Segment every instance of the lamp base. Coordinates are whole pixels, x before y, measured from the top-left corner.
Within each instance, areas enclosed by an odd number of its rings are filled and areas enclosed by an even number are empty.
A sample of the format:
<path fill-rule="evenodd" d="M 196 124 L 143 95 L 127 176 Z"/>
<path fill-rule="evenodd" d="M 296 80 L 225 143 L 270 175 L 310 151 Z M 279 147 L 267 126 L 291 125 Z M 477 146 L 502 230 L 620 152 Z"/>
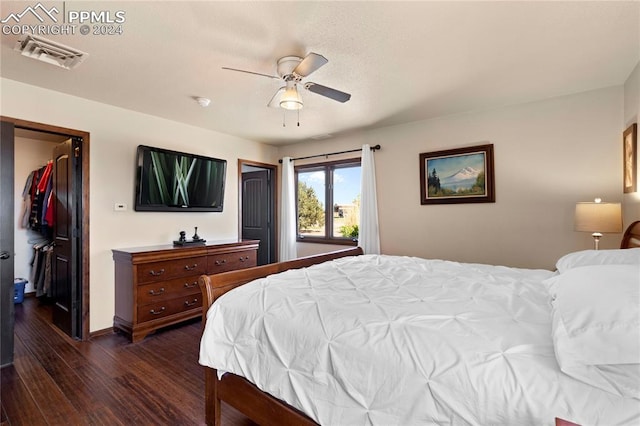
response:
<path fill-rule="evenodd" d="M 594 232 L 592 235 L 594 239 L 594 248 L 595 250 L 599 250 L 599 241 L 603 234 L 598 232 Z"/>

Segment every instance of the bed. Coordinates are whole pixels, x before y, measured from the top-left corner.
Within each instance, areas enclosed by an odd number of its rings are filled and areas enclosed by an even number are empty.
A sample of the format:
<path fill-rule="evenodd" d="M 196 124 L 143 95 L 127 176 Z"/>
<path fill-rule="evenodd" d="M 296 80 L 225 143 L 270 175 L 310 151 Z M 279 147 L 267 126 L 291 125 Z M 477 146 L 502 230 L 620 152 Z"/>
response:
<path fill-rule="evenodd" d="M 638 337 L 638 284 L 640 280 L 640 221 L 626 229 L 620 250 L 585 251 L 567 254 L 558 260 L 556 271 L 522 269 L 409 257 L 364 255 L 357 248 L 229 273 L 200 277 L 200 284 L 205 298 L 200 363 L 205 366 L 206 419 L 208 424 L 220 425 L 221 400 L 231 405 L 259 424 L 295 425 L 418 424 L 552 424 L 565 419 L 579 424 L 640 425 L 640 345 Z M 608 291 L 601 292 L 604 279 Z"/>

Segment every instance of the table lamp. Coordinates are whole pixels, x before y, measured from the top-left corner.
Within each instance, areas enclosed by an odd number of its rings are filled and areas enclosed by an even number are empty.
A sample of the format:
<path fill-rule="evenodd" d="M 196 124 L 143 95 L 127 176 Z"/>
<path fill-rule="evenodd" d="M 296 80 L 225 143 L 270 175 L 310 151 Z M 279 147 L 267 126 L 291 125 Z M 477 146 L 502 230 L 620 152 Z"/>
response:
<path fill-rule="evenodd" d="M 595 250 L 599 250 L 599 241 L 603 233 L 618 233 L 622 231 L 622 216 L 620 203 L 604 203 L 598 197 L 592 202 L 577 202 L 575 212 L 575 230 L 583 232 L 592 232 Z"/>

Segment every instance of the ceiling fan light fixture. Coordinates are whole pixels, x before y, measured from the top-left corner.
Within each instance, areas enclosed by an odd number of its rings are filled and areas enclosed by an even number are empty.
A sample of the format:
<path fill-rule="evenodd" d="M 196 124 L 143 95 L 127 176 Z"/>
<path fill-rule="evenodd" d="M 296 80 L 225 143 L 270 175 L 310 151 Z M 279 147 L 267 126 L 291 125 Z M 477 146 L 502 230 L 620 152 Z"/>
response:
<path fill-rule="evenodd" d="M 278 89 L 267 104 L 267 106 L 275 108 L 279 107 L 287 110 L 298 111 L 303 108 L 303 101 L 298 89 L 298 85 L 310 92 L 343 103 L 347 101 L 352 97 L 349 93 L 344 92 L 312 82 L 304 82 L 302 80 L 329 62 L 324 56 L 310 51 L 303 59 L 297 56 L 287 56 L 280 58 L 277 62 L 277 71 L 278 77 L 257 72 L 227 67 L 222 67 L 223 69 L 233 71 L 262 76 L 277 80 L 282 79 L 286 84 Z"/>
<path fill-rule="evenodd" d="M 303 102 L 295 84 L 296 83 L 287 82 L 287 87 L 282 96 L 279 103 L 280 107 L 289 110 L 300 110 L 303 106 Z"/>

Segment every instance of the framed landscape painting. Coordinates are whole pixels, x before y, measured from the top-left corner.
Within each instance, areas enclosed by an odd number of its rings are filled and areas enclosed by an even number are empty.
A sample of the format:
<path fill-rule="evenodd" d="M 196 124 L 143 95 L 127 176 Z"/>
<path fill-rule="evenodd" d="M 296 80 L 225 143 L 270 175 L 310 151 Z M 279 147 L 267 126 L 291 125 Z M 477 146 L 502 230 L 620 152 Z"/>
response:
<path fill-rule="evenodd" d="M 495 202 L 493 144 L 487 144 L 469 147 L 425 153 L 420 153 L 421 204 L 485 203 Z"/>
<path fill-rule="evenodd" d="M 637 124 L 634 123 L 625 130 L 623 134 L 623 192 L 628 193 L 637 192 Z"/>

